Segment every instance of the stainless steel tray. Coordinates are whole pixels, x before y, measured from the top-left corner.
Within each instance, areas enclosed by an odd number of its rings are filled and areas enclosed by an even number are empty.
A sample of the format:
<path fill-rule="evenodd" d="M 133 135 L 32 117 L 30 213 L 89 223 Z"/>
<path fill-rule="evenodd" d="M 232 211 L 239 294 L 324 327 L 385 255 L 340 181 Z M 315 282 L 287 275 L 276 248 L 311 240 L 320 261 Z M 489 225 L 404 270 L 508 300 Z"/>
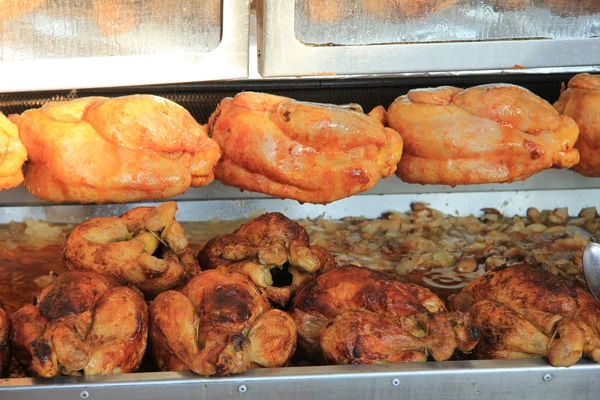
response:
<path fill-rule="evenodd" d="M 200 2 L 189 0 L 160 0 L 140 1 L 96 0 L 88 2 L 73 0 L 47 0 L 26 2 L 20 0 L 7 3 L 25 5 L 42 3 L 28 12 L 11 16 L 9 5 L 3 4 L 3 13 L 0 17 L 0 75 L 4 77 L 0 82 L 0 92 L 154 84 L 240 78 L 248 77 L 248 57 L 250 0 L 207 0 Z"/>
<path fill-rule="evenodd" d="M 302 11 L 304 2 L 310 0 L 280 1 L 259 0 L 257 11 L 258 24 L 259 72 L 265 77 L 288 76 L 309 76 L 366 75 L 421 75 L 491 73 L 515 74 L 566 71 L 576 72 L 597 71 L 600 63 L 599 14 L 597 9 L 578 16 L 561 16 L 545 8 L 531 7 L 518 11 L 494 12 L 490 1 L 464 0 L 438 14 L 402 19 L 388 12 L 381 17 L 369 16 L 357 6 L 358 0 L 336 1 L 328 4 L 341 4 L 351 11 L 336 22 L 311 22 Z M 581 6 L 575 1 L 563 11 L 568 11 Z M 328 1 L 320 1 L 321 5 L 327 5 Z"/>

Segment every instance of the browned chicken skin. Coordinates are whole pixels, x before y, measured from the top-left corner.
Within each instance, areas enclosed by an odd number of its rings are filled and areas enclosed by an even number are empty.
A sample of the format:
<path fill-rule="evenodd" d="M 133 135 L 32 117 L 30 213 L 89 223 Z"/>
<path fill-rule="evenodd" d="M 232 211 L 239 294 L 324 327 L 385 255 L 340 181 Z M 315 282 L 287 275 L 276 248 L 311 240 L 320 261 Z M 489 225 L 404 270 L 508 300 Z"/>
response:
<path fill-rule="evenodd" d="M 17 186 L 22 183 L 24 178 L 22 170 L 23 164 L 27 158 L 27 152 L 19 137 L 17 126 L 3 114 L 0 111 L 0 190 L 9 189 Z"/>
<path fill-rule="evenodd" d="M 573 118 L 579 126 L 580 132 L 579 138 L 575 146 L 581 154 L 581 160 L 579 164 L 575 165 L 572 169 L 586 176 L 596 177 L 600 177 L 600 75 L 580 74 L 571 79 L 568 85 L 568 89 L 561 94 L 560 98 L 553 106 L 562 114 Z"/>
<path fill-rule="evenodd" d="M 0 303 L 0 377 L 6 376 L 8 372 L 11 360 L 10 343 L 10 330 L 11 322 L 9 317 L 1 302 Z"/>
<path fill-rule="evenodd" d="M 383 126 L 380 111 L 375 111 L 373 118 L 353 109 L 330 105 L 299 102 L 288 98 L 259 93 L 243 92 L 234 97 L 223 99 L 209 120 L 209 131 L 212 137 L 222 147 L 223 155 L 215 170 L 215 176 L 225 184 L 244 189 L 305 202 L 323 204 L 338 200 L 372 188 L 380 178 L 390 176 L 394 171 L 402 153 L 402 140 L 396 132 Z"/>
<path fill-rule="evenodd" d="M 471 351 L 478 341 L 478 330 L 470 325 L 468 315 L 461 313 L 448 313 L 442 301 L 427 289 L 411 284 L 404 284 L 384 274 L 356 266 L 345 266 L 320 275 L 300 292 L 293 300 L 291 313 L 298 330 L 298 347 L 309 357 L 318 360 L 322 358 L 329 362 L 340 364 L 356 364 L 380 362 L 425 361 L 430 353 L 436 361 L 449 359 L 456 348 L 466 352 Z"/>
<path fill-rule="evenodd" d="M 41 292 L 37 299 L 37 305 L 26 305 L 15 313 L 12 318 L 11 342 L 15 358 L 30 374 L 48 378 L 61 374 L 68 375 L 91 375 L 125 373 L 134 371 L 139 367 L 146 348 L 148 327 L 148 308 L 141 294 L 133 288 L 120 286 L 116 280 L 93 272 L 80 272 L 70 271 L 61 275 Z"/>
<path fill-rule="evenodd" d="M 269 302 L 264 293 L 245 276 L 237 272 L 221 268 L 203 272 L 195 277 L 180 291 L 169 291 L 161 293 L 150 305 L 150 325 L 151 351 L 159 370 L 190 370 L 201 375 L 224 375 L 243 372 L 254 366 L 269 367 L 283 367 L 291 357 L 296 347 L 296 328 L 290 316 L 280 310 L 270 310 Z"/>
<path fill-rule="evenodd" d="M 472 281 L 458 294 L 450 298 L 449 302 L 451 309 L 470 313 L 473 323 L 481 329 L 482 338 L 474 353 L 480 358 L 505 359 L 518 358 L 527 358 L 547 356 L 553 366 L 571 366 L 584 355 L 600 362 L 600 306 L 589 293 L 579 288 L 572 288 L 567 281 L 539 267 L 524 264 L 515 266 L 497 268 Z"/>
<path fill-rule="evenodd" d="M 200 271 L 199 267 L 192 250 L 187 247 L 188 243 L 182 227 L 175 219 L 177 208 L 176 202 L 167 202 L 155 207 L 137 207 L 117 218 L 93 218 L 78 226 L 71 232 L 62 248 L 63 259 L 68 269 L 93 271 L 112 276 L 124 283 L 133 284 L 148 296 L 152 297 L 163 291 L 181 286 Z"/>
<path fill-rule="evenodd" d="M 30 149 L 24 184 L 28 191 L 38 198 L 55 202 L 71 201 L 84 203 L 127 202 L 167 198 L 183 193 L 190 185 L 200 187 L 213 181 L 213 168 L 221 154 L 218 145 L 208 137 L 205 131 L 184 108 L 166 99 L 148 95 L 134 95 L 110 99 L 102 97 L 91 97 L 62 102 L 51 102 L 38 109 L 31 109 L 24 112 L 18 120 L 19 132 L 25 148 Z"/>
<path fill-rule="evenodd" d="M 212 269 L 222 266 L 244 273 L 257 285 L 265 290 L 269 299 L 278 304 L 284 306 L 289 302 L 290 298 L 309 282 L 315 272 L 334 268 L 333 256 L 326 250 L 318 246 L 310 246 L 308 234 L 304 228 L 280 213 L 267 213 L 244 224 L 232 234 L 219 236 L 209 241 L 197 256 L 202 269 Z"/>
<path fill-rule="evenodd" d="M 405 143 L 405 152 L 398 166 L 397 175 L 406 182 L 425 184 L 445 184 L 449 185 L 508 182 L 525 179 L 533 174 L 552 167 L 567 168 L 578 163 L 579 152 L 573 148 L 578 136 L 578 127 L 570 117 L 562 116 L 547 102 L 525 89 L 517 86 L 505 84 L 492 84 L 479 86 L 464 90 L 452 87 L 412 90 L 407 95 L 399 97 L 390 107 L 387 115 L 389 125 L 401 134 Z"/>

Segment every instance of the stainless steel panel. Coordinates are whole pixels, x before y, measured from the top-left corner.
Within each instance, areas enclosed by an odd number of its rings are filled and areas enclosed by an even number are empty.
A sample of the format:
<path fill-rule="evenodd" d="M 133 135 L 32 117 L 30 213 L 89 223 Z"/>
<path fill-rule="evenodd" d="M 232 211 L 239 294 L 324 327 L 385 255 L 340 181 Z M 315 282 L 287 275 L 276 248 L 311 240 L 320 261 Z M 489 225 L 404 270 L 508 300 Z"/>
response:
<path fill-rule="evenodd" d="M 120 86 L 197 81 L 246 77 L 248 73 L 249 0 L 206 0 L 201 2 L 190 0 L 130 0 L 126 1 L 102 0 L 87 2 L 76 0 L 40 0 L 29 2 L 18 0 L 3 1 L 0 16 L 0 75 L 11 78 L 0 80 L 0 91 L 8 92 L 34 90 Z M 22 8 L 18 13 L 15 8 Z"/>
<path fill-rule="evenodd" d="M 257 14 L 259 31 L 258 46 L 260 52 L 259 71 L 264 77 L 291 76 L 383 75 L 428 76 L 482 73 L 496 73 L 513 74 L 555 72 L 561 71 L 578 72 L 598 71 L 600 62 L 600 37 L 565 39 L 565 35 L 559 35 L 554 39 L 498 40 L 470 40 L 447 42 L 409 43 L 400 44 L 394 43 L 367 45 L 335 45 L 334 38 L 321 38 L 322 45 L 307 44 L 298 38 L 295 28 L 296 16 L 296 3 L 289 1 L 274 1 L 260 0 L 258 4 Z M 360 38 L 382 30 L 382 24 L 372 22 L 347 28 L 347 34 Z M 584 27 L 587 35 L 598 35 L 597 17 L 592 17 L 593 21 L 588 29 Z M 561 25 L 550 28 L 554 32 L 561 32 Z"/>
<path fill-rule="evenodd" d="M 548 39 L 580 39 L 600 36 L 600 2 L 593 0 L 574 1 L 556 0 L 474 0 L 468 1 L 448 0 L 444 1 L 410 0 L 296 0 L 294 27 L 296 36 L 300 41 L 311 44 L 360 45 L 384 43 L 394 43 L 466 41 L 543 38 Z"/>
<path fill-rule="evenodd" d="M 49 380 L 24 378 L 0 381 L 0 398 L 13 400 L 30 399 L 101 399 L 105 400 L 133 398 L 146 399 L 291 399 L 370 399 L 405 398 L 414 400 L 453 399 L 556 399 L 575 398 L 579 400 L 597 399 L 600 391 L 600 365 L 583 361 L 570 368 L 556 368 L 549 366 L 545 360 L 516 360 L 512 361 L 469 361 L 416 364 L 397 364 L 314 367 L 251 370 L 239 376 L 203 378 L 187 373 L 146 373 L 119 375 L 104 377 L 62 377 Z"/>

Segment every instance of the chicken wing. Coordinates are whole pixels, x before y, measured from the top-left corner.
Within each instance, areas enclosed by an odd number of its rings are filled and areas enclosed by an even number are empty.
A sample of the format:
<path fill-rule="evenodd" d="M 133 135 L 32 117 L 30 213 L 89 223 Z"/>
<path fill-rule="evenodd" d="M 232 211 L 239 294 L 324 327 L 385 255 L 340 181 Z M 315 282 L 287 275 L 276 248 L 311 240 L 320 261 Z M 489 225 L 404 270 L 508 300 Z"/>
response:
<path fill-rule="evenodd" d="M 573 148 L 578 136 L 578 127 L 570 117 L 562 116 L 546 102 L 525 89 L 517 86 L 504 84 L 494 84 L 474 87 L 466 90 L 452 87 L 412 90 L 407 95 L 399 97 L 389 108 L 388 117 L 389 125 L 400 133 L 405 141 L 406 151 L 399 164 L 397 174 L 405 182 L 425 184 L 445 184 L 449 185 L 508 182 L 524 179 L 547 168 L 568 168 L 578 163 L 579 152 Z"/>
<path fill-rule="evenodd" d="M 19 133 L 24 145 L 30 152 L 25 177 L 25 186 L 35 197 L 56 202 L 72 201 L 84 203 L 127 202 L 166 198 L 183 193 L 190 186 L 203 186 L 213 181 L 213 168 L 220 157 L 220 150 L 217 144 L 208 138 L 204 130 L 184 108 L 168 100 L 151 95 L 136 95 L 116 98 L 91 97 L 63 102 L 51 102 L 40 108 L 25 111 L 19 119 Z"/>
<path fill-rule="evenodd" d="M 541 267 L 525 264 L 497 268 L 472 281 L 449 301 L 451 309 L 470 313 L 474 324 L 479 324 L 482 330 L 482 339 L 475 353 L 481 358 L 519 358 L 547 356 L 553 366 L 571 366 L 584 355 L 600 363 L 600 304 L 585 290 L 572 288 L 568 281 L 549 272 Z"/>
<path fill-rule="evenodd" d="M 30 374 L 47 378 L 59 375 L 91 375 L 125 373 L 134 371 L 139 367 L 146 348 L 148 328 L 148 311 L 147 306 L 141 294 L 132 288 L 120 286 L 116 280 L 93 272 L 78 272 L 70 271 L 61 275 L 41 292 L 37 299 L 37 305 L 26 305 L 13 315 L 12 324 L 11 343 L 15 358 Z"/>
<path fill-rule="evenodd" d="M 375 115 L 371 118 L 354 109 L 328 105 L 298 102 L 288 98 L 258 93 L 245 92 L 222 101 L 209 120 L 209 131 L 213 139 L 222 147 L 223 156 L 215 169 L 215 176 L 223 183 L 240 188 L 304 202 L 323 204 L 338 200 L 372 188 L 381 177 L 387 177 L 393 173 L 402 153 L 402 140 L 396 132 L 384 126 Z"/>
<path fill-rule="evenodd" d="M 269 302 L 264 293 L 245 276 L 237 272 L 220 268 L 203 272 L 195 277 L 180 291 L 169 291 L 161 293 L 150 305 L 150 327 L 151 351 L 159 370 L 190 370 L 201 375 L 223 375 L 243 372 L 252 366 L 275 367 L 285 365 L 293 354 L 296 344 L 296 331 L 292 318 L 278 310 L 269 310 Z"/>
<path fill-rule="evenodd" d="M 0 113 L 0 190 L 9 189 L 20 185 L 23 181 L 22 167 L 27 158 L 27 152 L 19 137 L 17 126 L 7 118 L 4 114 Z"/>
<path fill-rule="evenodd" d="M 177 205 L 173 202 L 167 202 L 155 207 L 137 207 L 117 218 L 104 217 L 91 219 L 76 227 L 69 235 L 62 248 L 63 261 L 70 270 L 93 271 L 114 277 L 125 283 L 133 284 L 150 298 L 163 291 L 181 286 L 200 271 L 199 267 L 192 250 L 190 249 L 182 227 L 175 219 Z"/>
<path fill-rule="evenodd" d="M 222 266 L 244 273 L 257 285 L 265 290 L 270 300 L 282 306 L 286 306 L 291 297 L 312 280 L 314 272 L 332 269 L 335 263 L 332 255 L 326 250 L 318 246 L 310 246 L 308 234 L 304 228 L 280 213 L 267 213 L 244 224 L 232 234 L 221 235 L 210 240 L 198 254 L 198 261 L 203 269 L 212 269 Z"/>
<path fill-rule="evenodd" d="M 581 156 L 581 160 L 579 164 L 575 165 L 572 169 L 586 176 L 596 177 L 600 177 L 600 75 L 580 74 L 571 79 L 568 85 L 568 89 L 563 92 L 554 106 L 561 114 L 573 118 L 579 126 L 580 134 L 575 147 L 579 151 Z"/>
<path fill-rule="evenodd" d="M 477 343 L 479 336 L 478 330 L 470 324 L 468 315 L 461 313 L 448 313 L 442 301 L 427 289 L 411 284 L 404 284 L 382 273 L 355 266 L 344 266 L 322 274 L 305 287 L 292 301 L 291 315 L 298 329 L 298 346 L 309 358 L 338 363 L 357 363 L 413 361 L 424 361 L 430 353 L 436 361 L 449 359 L 456 348 L 469 352 Z"/>

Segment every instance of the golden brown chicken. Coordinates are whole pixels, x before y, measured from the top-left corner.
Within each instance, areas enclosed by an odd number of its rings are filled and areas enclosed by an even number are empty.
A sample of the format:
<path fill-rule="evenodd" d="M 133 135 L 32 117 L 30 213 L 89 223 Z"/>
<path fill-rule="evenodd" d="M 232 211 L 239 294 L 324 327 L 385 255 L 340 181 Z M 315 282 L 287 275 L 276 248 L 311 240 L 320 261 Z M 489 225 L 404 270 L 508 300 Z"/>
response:
<path fill-rule="evenodd" d="M 134 285 L 149 297 L 154 297 L 158 293 L 181 286 L 200 271 L 198 264 L 185 236 L 182 226 L 174 219 L 177 208 L 176 202 L 165 202 L 156 207 L 137 207 L 116 218 L 105 217 L 93 218 L 76 227 L 69 235 L 62 248 L 63 261 L 70 270 L 93 271 L 114 277 L 122 282 Z"/>
<path fill-rule="evenodd" d="M 573 288 L 568 281 L 551 273 L 540 267 L 524 264 L 515 266 L 497 268 L 472 281 L 460 292 L 449 300 L 451 309 L 470 313 L 473 323 L 481 329 L 482 339 L 474 351 L 478 358 L 505 359 L 547 357 L 553 366 L 570 366 L 579 360 L 583 354 L 597 362 L 600 362 L 600 306 L 590 294 L 581 288 Z"/>
<path fill-rule="evenodd" d="M 547 168 L 568 168 L 578 163 L 579 152 L 573 148 L 578 136 L 578 127 L 570 117 L 562 116 L 547 102 L 522 87 L 505 84 L 492 84 L 479 86 L 464 90 L 453 87 L 414 90 L 396 99 L 389 109 L 388 116 L 389 125 L 403 136 L 406 148 L 398 167 L 397 175 L 406 182 L 425 184 L 445 184 L 449 185 L 510 182 L 524 179 Z"/>
<path fill-rule="evenodd" d="M 269 302 L 264 293 L 245 276 L 237 272 L 221 268 L 203 272 L 195 277 L 180 291 L 167 291 L 157 296 L 150 306 L 150 326 L 151 352 L 159 369 L 175 371 L 190 370 L 198 374 L 207 376 L 215 374 L 224 375 L 243 372 L 252 367 L 278 367 L 286 365 L 296 348 L 296 329 L 290 316 L 279 310 L 270 310 Z"/>
<path fill-rule="evenodd" d="M 8 119 L 5 115 L 0 112 L 0 190 L 9 189 L 20 185 L 23 181 L 22 167 L 27 158 L 27 152 L 19 138 L 18 130 L 16 125 Z"/>
<path fill-rule="evenodd" d="M 70 271 L 64 273 L 42 291 L 37 298 L 37 305 L 26 305 L 15 313 L 12 318 L 11 344 L 15 358 L 29 374 L 48 378 L 59 375 L 89 375 L 112 374 L 132 372 L 139 367 L 146 348 L 148 328 L 148 309 L 143 297 L 136 289 L 122 286 L 114 279 L 92 272 L 76 272 Z"/>
<path fill-rule="evenodd" d="M 438 12 L 455 4 L 459 0 L 362 0 L 363 9 L 371 13 L 378 15 L 384 15 L 404 17 L 422 16 Z"/>
<path fill-rule="evenodd" d="M 215 175 L 222 183 L 244 189 L 305 202 L 325 204 L 372 188 L 381 177 L 387 177 L 393 173 L 402 153 L 402 140 L 398 134 L 381 123 L 383 109 L 378 109 L 369 117 L 354 109 L 330 105 L 298 102 L 288 98 L 259 93 L 245 92 L 223 100 L 209 120 L 209 132 L 222 148 L 223 156 L 215 169 Z"/>
<path fill-rule="evenodd" d="M 213 168 L 220 157 L 220 150 L 217 144 L 208 138 L 205 131 L 184 108 L 166 99 L 148 95 L 134 95 L 110 99 L 101 97 L 91 97 L 62 102 L 51 102 L 40 108 L 25 111 L 19 119 L 19 133 L 24 145 L 29 151 L 29 161 L 25 174 L 25 186 L 35 197 L 56 202 L 68 201 L 85 203 L 124 202 L 166 198 L 183 193 L 190 185 L 200 187 L 213 181 Z"/>
<path fill-rule="evenodd" d="M 305 229 L 280 213 L 267 213 L 244 224 L 232 234 L 221 235 L 209 241 L 197 256 L 202 269 L 212 269 L 222 266 L 245 274 L 258 286 L 265 290 L 268 299 L 284 307 L 294 295 L 312 279 L 315 272 L 335 268 L 333 256 L 326 250 L 318 246 L 310 246 L 309 237 Z"/>
<path fill-rule="evenodd" d="M 468 353 L 478 342 L 478 330 L 470 324 L 468 314 L 459 313 L 448 313 L 442 301 L 429 290 L 417 285 L 402 283 L 385 274 L 354 266 L 345 266 L 320 275 L 300 292 L 292 301 L 292 315 L 298 330 L 298 347 L 310 358 L 318 360 L 322 359 L 335 364 L 354 364 L 409 361 L 425 361 L 430 354 L 437 362 L 451 357 L 456 348 Z"/>
<path fill-rule="evenodd" d="M 10 330 L 11 322 L 7 312 L 6 311 L 3 305 L 0 301 L 0 377 L 5 377 L 9 370 L 11 360 L 10 343 Z"/>
<path fill-rule="evenodd" d="M 580 152 L 581 160 L 579 164 L 575 165 L 572 169 L 586 176 L 596 177 L 600 176 L 600 75 L 580 74 L 571 79 L 568 85 L 568 89 L 563 92 L 554 107 L 562 114 L 573 118 L 578 125 L 580 130 L 580 134 L 575 147 Z"/>

